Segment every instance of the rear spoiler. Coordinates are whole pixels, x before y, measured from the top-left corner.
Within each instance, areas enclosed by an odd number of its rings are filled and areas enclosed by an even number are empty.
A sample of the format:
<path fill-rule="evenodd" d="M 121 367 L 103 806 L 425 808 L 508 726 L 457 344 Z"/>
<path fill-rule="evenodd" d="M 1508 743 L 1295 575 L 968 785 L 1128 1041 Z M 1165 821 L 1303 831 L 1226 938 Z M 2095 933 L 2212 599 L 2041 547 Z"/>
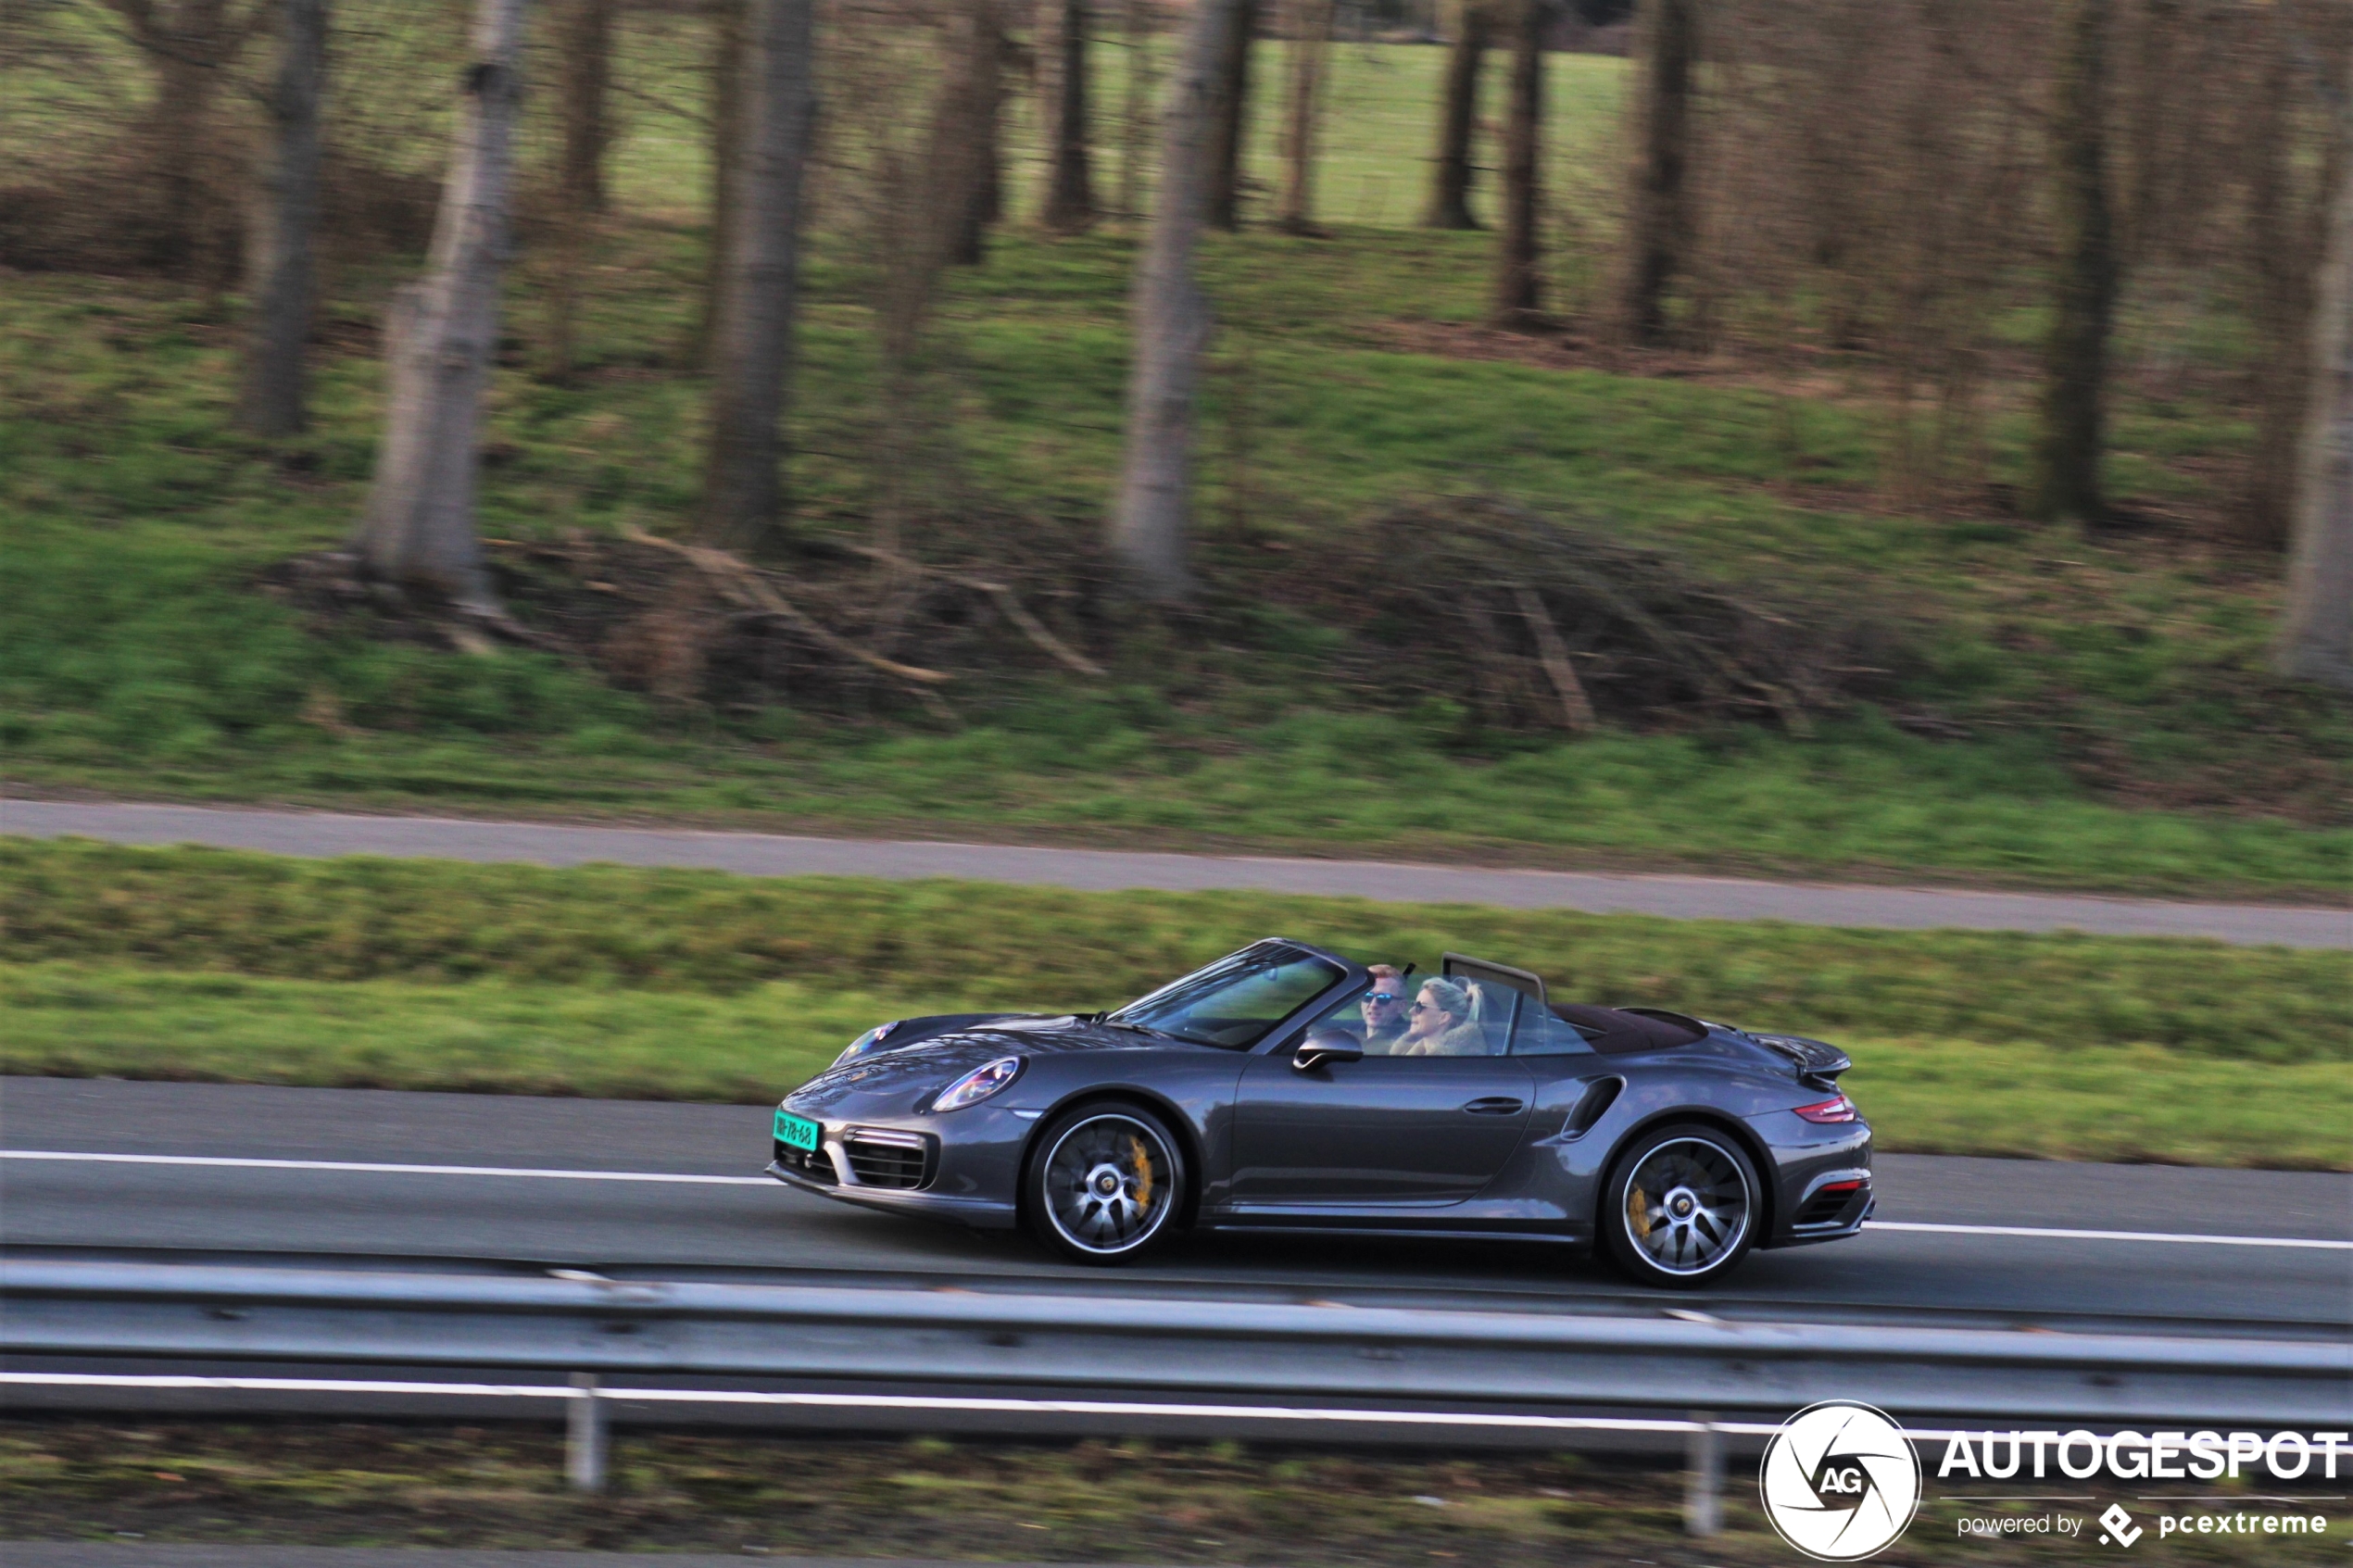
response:
<path fill-rule="evenodd" d="M 1823 1087 L 1834 1087 L 1835 1077 L 1853 1067 L 1852 1060 L 1846 1053 L 1823 1042 L 1782 1035 L 1754 1035 L 1753 1038 L 1790 1057 L 1798 1069 L 1801 1078 L 1818 1081 Z"/>

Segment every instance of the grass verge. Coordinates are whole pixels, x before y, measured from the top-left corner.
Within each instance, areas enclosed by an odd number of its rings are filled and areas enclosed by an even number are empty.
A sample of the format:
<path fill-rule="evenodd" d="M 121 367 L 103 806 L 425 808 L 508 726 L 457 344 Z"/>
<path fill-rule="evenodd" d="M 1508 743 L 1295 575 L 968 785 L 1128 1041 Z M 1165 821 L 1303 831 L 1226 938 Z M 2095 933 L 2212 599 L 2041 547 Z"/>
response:
<path fill-rule="evenodd" d="M 1538 969 L 1564 994 L 1674 1006 L 1747 1024 L 1823 1035 L 1852 1049 L 1859 1064 L 1848 1080 L 1891 1149 L 2320 1169 L 2353 1168 L 2353 994 L 2346 955 L 2185 941 L 2011 934 L 1863 932 L 1224 893 L 1135 896 L 942 882 L 743 878 L 714 872 L 596 867 L 564 870 L 361 859 L 308 860 L 224 851 L 0 840 L 0 1000 L 10 1017 L 0 1068 L 15 1073 L 762 1102 L 813 1071 L 861 1029 L 887 1017 L 969 1007 L 1087 1010 L 1116 1004 L 1204 960 L 1271 933 L 1433 969 L 1444 949 L 1468 949 Z"/>
<path fill-rule="evenodd" d="M 853 1035 L 883 1019 L 947 1009 L 951 1000 L 780 981 L 722 996 L 483 981 L 462 985 L 379 982 L 328 983 L 55 963 L 0 966 L 0 1003 L 10 1021 L 0 1056 L 5 1073 L 764 1103 L 824 1066 Z M 1858 1065 L 1843 1081 L 1873 1123 L 1882 1150 L 2293 1169 L 2353 1169 L 2353 1085 L 2341 1060 L 2261 1066 L 2151 1046 L 2047 1046 L 1842 1033 Z"/>
<path fill-rule="evenodd" d="M 2341 952 L 2239 947 L 2210 941 L 1968 932 L 1877 932 L 1225 892 L 1185 894 L 1105 894 L 947 881 L 743 877 L 712 872 L 596 867 L 563 870 L 360 858 L 309 859 L 218 850 L 0 839 L 0 960 L 66 960 L 323 980 L 505 980 L 724 993 L 779 980 L 891 997 L 1015 1008 L 1113 1006 L 1258 936 L 1286 935 L 1430 971 L 1450 947 L 1534 968 L 1565 996 L 1677 1007 L 1755 1027 L 2076 1046 L 2138 1044 L 2260 1062 L 2341 1061 L 2353 1043 L 2353 961 Z"/>
<path fill-rule="evenodd" d="M 1725 1534 L 1702 1545 L 1680 1534 L 1680 1473 L 1667 1466 L 1555 1455 L 1336 1451 L 1134 1440 L 1046 1444 L 828 1436 L 819 1439 L 622 1432 L 613 1446 L 611 1496 L 584 1499 L 563 1489 L 560 1436 L 531 1427 L 17 1420 L 0 1424 L 0 1512 L 8 1537 L 175 1541 L 704 1551 L 972 1560 L 1396 1565 L 1462 1560 L 1504 1567 L 1594 1563 L 1780 1564 L 1791 1558 L 1743 1486 L 1726 1488 Z M 1932 1495 L 1887 1562 L 2006 1564 L 2071 1559 L 2081 1546 L 2046 1537 L 1961 1538 L 1958 1516 L 2049 1513 L 2050 1505 Z M 2163 1562 L 2322 1563 L 2343 1554 L 2339 1537 L 2146 1538 L 2135 1554 Z M 2214 1512 L 2318 1512 L 2328 1503 L 2216 1504 Z M 2087 1520 L 2112 1499 L 2102 1496 L 2063 1511 Z"/>

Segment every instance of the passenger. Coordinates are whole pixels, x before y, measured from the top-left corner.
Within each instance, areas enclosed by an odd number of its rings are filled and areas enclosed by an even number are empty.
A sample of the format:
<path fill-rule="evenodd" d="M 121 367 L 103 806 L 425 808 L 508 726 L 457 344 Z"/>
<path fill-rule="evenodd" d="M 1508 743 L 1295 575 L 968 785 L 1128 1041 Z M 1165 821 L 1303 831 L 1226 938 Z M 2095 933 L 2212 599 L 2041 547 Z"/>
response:
<path fill-rule="evenodd" d="M 1516 999 L 1509 991 L 1488 983 L 1467 980 L 1465 984 L 1471 1003 L 1473 1026 L 1480 1035 L 1480 1047 L 1477 1054 L 1505 1055 Z"/>
<path fill-rule="evenodd" d="M 1360 1002 L 1364 1049 L 1367 1055 L 1399 1054 L 1407 1034 L 1407 1009 L 1403 977 L 1395 967 L 1385 964 L 1368 966 L 1373 985 Z"/>
<path fill-rule="evenodd" d="M 1424 983 L 1411 1010 L 1404 1046 L 1391 1054 L 1414 1056 L 1471 1056 L 1487 1054 L 1485 1036 L 1472 1019 L 1473 1002 L 1465 985 L 1451 979 L 1434 978 Z"/>

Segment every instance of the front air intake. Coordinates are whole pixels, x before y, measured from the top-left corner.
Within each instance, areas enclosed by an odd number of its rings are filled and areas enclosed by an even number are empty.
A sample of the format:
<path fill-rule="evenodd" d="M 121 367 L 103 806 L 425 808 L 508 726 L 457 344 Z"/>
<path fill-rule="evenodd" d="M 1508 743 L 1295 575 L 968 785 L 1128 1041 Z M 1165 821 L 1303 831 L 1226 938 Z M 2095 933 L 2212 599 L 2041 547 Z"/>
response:
<path fill-rule="evenodd" d="M 850 1129 L 841 1142 L 853 1179 L 862 1186 L 914 1191 L 927 1184 L 932 1174 L 934 1144 L 926 1135 L 887 1129 Z"/>

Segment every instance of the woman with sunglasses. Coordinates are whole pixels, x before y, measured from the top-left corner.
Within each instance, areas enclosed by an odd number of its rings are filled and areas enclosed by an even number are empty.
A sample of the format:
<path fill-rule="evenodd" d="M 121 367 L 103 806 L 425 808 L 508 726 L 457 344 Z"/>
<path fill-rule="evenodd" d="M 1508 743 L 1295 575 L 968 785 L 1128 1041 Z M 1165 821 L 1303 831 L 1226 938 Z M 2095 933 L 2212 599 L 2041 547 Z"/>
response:
<path fill-rule="evenodd" d="M 1468 1056 L 1487 1054 L 1485 1035 L 1474 1021 L 1475 1007 L 1466 985 L 1449 978 L 1433 978 L 1424 982 L 1409 1011 L 1404 1044 L 1390 1054 L 1416 1056 Z"/>

